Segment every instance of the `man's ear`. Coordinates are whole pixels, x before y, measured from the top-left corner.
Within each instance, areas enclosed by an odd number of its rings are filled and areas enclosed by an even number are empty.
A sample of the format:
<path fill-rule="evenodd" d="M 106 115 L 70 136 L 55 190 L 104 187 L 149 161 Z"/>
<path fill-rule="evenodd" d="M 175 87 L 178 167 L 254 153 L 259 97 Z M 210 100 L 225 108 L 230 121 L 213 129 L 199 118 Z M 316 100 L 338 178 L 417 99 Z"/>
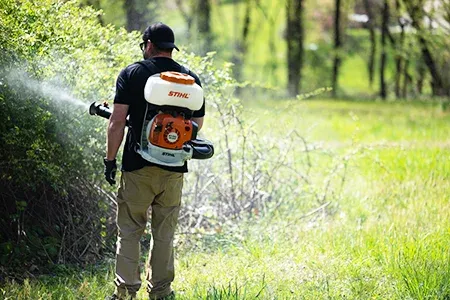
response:
<path fill-rule="evenodd" d="M 152 50 L 153 44 L 148 40 L 144 49 L 144 54 L 143 52 L 144 59 L 146 59 L 150 57 L 150 54 Z"/>
<path fill-rule="evenodd" d="M 153 50 L 154 46 L 152 42 L 150 41 L 148 41 L 147 44 L 147 50 L 149 53 Z"/>

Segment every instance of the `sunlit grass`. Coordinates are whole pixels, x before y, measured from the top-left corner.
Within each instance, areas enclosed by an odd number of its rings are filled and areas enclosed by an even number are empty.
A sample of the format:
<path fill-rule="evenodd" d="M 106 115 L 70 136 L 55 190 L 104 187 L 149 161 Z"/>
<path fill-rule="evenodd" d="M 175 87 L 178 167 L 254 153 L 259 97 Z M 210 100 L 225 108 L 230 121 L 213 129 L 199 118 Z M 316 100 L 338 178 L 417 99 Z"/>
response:
<path fill-rule="evenodd" d="M 450 128 L 448 124 L 450 120 L 450 114 L 442 111 L 439 103 L 416 103 L 394 102 L 390 103 L 372 102 L 356 102 L 313 100 L 293 100 L 291 101 L 250 101 L 245 105 L 246 117 L 246 123 L 253 124 L 257 128 L 273 131 L 278 135 L 295 130 L 312 141 L 317 141 L 335 143 L 348 143 L 352 141 L 366 143 L 374 143 L 391 142 L 397 145 L 404 142 L 407 147 L 414 142 L 418 147 L 428 141 L 437 144 L 445 145 L 450 135 Z M 278 121 L 272 121 L 272 115 L 278 116 Z"/>

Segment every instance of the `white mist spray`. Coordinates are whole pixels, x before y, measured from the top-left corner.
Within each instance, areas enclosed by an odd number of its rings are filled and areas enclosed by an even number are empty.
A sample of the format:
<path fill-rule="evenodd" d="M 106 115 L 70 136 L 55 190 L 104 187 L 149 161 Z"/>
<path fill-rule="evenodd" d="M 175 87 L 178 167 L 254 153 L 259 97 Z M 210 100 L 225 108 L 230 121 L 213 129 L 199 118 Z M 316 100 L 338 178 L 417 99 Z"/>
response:
<path fill-rule="evenodd" d="M 78 108 L 87 109 L 89 105 L 74 96 L 66 89 L 52 82 L 48 81 L 39 81 L 31 78 L 28 73 L 23 71 L 15 70 L 10 72 L 5 78 L 8 85 L 15 88 L 19 90 L 24 89 L 37 94 L 48 99 L 52 101 L 56 104 L 66 104 L 71 105 Z"/>

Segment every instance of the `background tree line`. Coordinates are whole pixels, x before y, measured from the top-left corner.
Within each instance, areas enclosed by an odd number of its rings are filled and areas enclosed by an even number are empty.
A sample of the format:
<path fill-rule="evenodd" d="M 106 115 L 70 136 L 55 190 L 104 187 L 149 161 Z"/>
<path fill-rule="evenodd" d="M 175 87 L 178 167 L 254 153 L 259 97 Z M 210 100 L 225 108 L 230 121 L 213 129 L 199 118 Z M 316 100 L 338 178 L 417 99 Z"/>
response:
<path fill-rule="evenodd" d="M 378 96 L 385 99 L 390 95 L 399 98 L 415 97 L 421 95 L 450 96 L 449 73 L 450 55 L 449 50 L 450 10 L 448 1 L 436 0 L 327 0 L 316 1 L 296 0 L 271 1 L 265 0 L 235 0 L 231 1 L 197 0 L 182 1 L 176 0 L 166 2 L 138 0 L 110 1 L 83 0 L 83 5 L 91 5 L 98 9 L 103 9 L 105 13 L 98 18 L 102 24 L 112 23 L 118 26 L 124 25 L 129 30 L 141 31 L 150 23 L 161 20 L 174 26 L 180 43 L 199 54 L 204 54 L 209 51 L 216 51 L 219 58 L 234 62 L 234 77 L 239 81 L 248 81 L 255 88 L 278 90 L 278 95 L 282 94 L 292 96 L 325 86 L 333 87 L 332 96 Z M 352 80 L 350 72 L 365 78 L 366 84 L 358 86 L 359 92 L 355 94 L 346 82 Z M 362 58 L 367 68 L 361 75 L 354 72 Z M 342 76 L 343 68 L 349 76 Z"/>

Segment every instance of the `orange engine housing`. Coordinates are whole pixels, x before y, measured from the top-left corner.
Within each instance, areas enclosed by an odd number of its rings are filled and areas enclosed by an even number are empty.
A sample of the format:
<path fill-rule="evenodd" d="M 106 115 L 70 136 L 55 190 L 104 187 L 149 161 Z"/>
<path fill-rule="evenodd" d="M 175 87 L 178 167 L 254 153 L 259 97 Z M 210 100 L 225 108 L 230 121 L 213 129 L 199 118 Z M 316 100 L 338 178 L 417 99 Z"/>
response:
<path fill-rule="evenodd" d="M 182 148 L 184 143 L 196 138 L 197 130 L 197 124 L 190 120 L 186 120 L 183 116 L 179 115 L 175 117 L 170 114 L 159 113 L 161 114 L 156 115 L 152 122 L 148 138 L 149 142 L 154 145 L 163 148 L 176 150 Z"/>

